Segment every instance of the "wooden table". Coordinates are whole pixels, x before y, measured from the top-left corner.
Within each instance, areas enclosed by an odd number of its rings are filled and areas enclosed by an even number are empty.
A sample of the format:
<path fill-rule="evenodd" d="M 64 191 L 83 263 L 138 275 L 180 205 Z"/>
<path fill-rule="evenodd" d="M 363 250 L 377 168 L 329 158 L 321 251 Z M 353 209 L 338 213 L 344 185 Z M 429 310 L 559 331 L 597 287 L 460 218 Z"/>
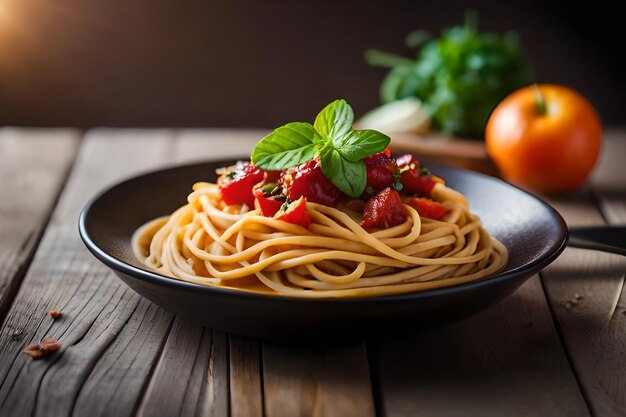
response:
<path fill-rule="evenodd" d="M 334 347 L 294 348 L 232 335 L 186 323 L 133 292 L 86 250 L 77 233 L 77 217 L 85 202 L 102 188 L 137 173 L 192 161 L 246 155 L 263 132 L 247 130 L 186 130 L 96 129 L 83 132 L 72 129 L 29 129 L 1 128 L 0 139 L 0 416 L 203 416 L 475 416 L 626 416 L 626 293 L 623 289 L 626 257 L 569 247 L 556 262 L 526 282 L 517 292 L 494 307 L 465 320 L 431 330 L 407 329 L 407 335 L 393 340 L 369 340 Z M 602 159 L 590 182 L 575 194 L 549 199 L 571 225 L 626 224 L 626 129 L 606 130 Z M 25 346 L 51 336 L 63 342 L 60 350 L 38 361 L 20 353 Z M 63 315 L 54 321 L 47 313 L 56 308 Z"/>

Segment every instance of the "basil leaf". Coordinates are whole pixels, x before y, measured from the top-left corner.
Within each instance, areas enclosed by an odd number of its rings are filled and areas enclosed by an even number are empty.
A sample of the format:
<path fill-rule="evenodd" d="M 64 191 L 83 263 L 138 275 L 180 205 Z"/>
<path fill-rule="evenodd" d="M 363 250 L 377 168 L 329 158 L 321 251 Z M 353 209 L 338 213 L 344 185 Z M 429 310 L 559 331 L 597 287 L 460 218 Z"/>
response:
<path fill-rule="evenodd" d="M 361 160 L 355 162 L 346 160 L 336 149 L 331 149 L 321 155 L 321 166 L 323 174 L 340 190 L 349 196 L 355 198 L 359 197 L 365 189 L 367 178 L 366 168 L 365 163 Z"/>
<path fill-rule="evenodd" d="M 316 153 L 315 143 L 321 141 L 321 137 L 310 123 L 292 122 L 276 129 L 273 132 L 262 139 L 256 144 L 251 154 L 251 159 L 252 163 L 265 170 L 280 170 L 306 162 L 314 158 Z"/>
<path fill-rule="evenodd" d="M 355 162 L 369 156 L 382 151 L 388 146 L 390 139 L 386 134 L 373 130 L 358 130 L 352 131 L 339 138 L 333 138 L 333 145 L 343 157 L 349 161 Z"/>
<path fill-rule="evenodd" d="M 333 138 L 340 137 L 348 133 L 352 128 L 354 117 L 353 111 L 350 105 L 343 99 L 338 99 L 326 106 L 316 117 L 314 124 L 315 128 L 319 134 L 326 138 Z"/>

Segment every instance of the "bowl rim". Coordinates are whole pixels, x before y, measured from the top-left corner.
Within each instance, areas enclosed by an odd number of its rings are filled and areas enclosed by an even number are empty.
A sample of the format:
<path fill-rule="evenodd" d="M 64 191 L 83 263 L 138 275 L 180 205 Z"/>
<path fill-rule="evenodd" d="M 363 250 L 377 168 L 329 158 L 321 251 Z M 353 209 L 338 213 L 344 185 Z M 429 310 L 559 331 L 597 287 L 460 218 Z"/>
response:
<path fill-rule="evenodd" d="M 390 295 L 368 297 L 324 298 L 308 298 L 279 294 L 253 292 L 222 287 L 206 286 L 176 279 L 156 272 L 134 266 L 112 255 L 96 244 L 88 230 L 87 223 L 94 207 L 108 194 L 119 188 L 153 175 L 210 164 L 231 163 L 238 158 L 225 158 L 169 166 L 144 172 L 111 184 L 92 196 L 82 208 L 78 219 L 78 229 L 80 237 L 86 247 L 94 256 L 111 269 L 133 278 L 149 283 L 167 287 L 175 287 L 182 290 L 204 291 L 211 295 L 280 302 L 291 302 L 321 304 L 358 304 L 381 303 L 415 300 L 425 298 L 430 298 L 475 290 L 495 285 L 501 282 L 531 275 L 538 272 L 559 257 L 566 247 L 569 238 L 567 224 L 561 215 L 548 203 L 531 192 L 492 176 L 463 168 L 437 163 L 429 163 L 429 167 L 436 169 L 440 167 L 457 171 L 462 175 L 471 175 L 512 188 L 524 194 L 545 208 L 557 227 L 558 235 L 557 239 L 551 243 L 545 253 L 532 261 L 505 272 L 499 273 L 493 276 L 447 287 Z"/>

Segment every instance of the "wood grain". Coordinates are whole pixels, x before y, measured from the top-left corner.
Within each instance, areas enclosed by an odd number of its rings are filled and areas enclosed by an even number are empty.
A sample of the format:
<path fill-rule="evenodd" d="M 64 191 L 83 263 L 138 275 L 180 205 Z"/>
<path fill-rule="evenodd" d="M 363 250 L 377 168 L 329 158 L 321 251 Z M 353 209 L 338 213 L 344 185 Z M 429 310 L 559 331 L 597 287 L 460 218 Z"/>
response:
<path fill-rule="evenodd" d="M 624 289 L 624 279 L 626 272 L 626 260 L 623 256 L 582 249 L 567 248 L 561 257 L 541 273 L 544 285 L 572 362 L 589 405 L 594 414 L 600 416 L 622 416 L 626 414 L 626 314 L 626 293 Z M 600 163 L 586 187 L 571 195 L 549 200 L 564 217 L 569 225 L 593 225 L 604 224 L 605 220 L 611 223 L 626 223 L 626 184 L 624 180 L 623 157 L 626 153 L 626 132 L 614 131 L 605 136 L 604 146 Z M 605 218 L 593 202 L 594 194 Z"/>
<path fill-rule="evenodd" d="M 137 415 L 142 416 L 216 416 L 228 417 L 228 346 L 225 334 L 195 325 L 176 318 L 145 395 Z"/>
<path fill-rule="evenodd" d="M 136 406 L 137 398 L 157 357 L 172 317 L 147 303 L 129 289 L 85 249 L 77 234 L 78 214 L 86 202 L 101 188 L 128 175 L 161 165 L 168 155 L 167 143 L 173 139 L 170 131 L 115 131 L 103 129 L 91 132 L 86 137 L 67 185 L 54 212 L 29 271 L 0 332 L 0 415 L 69 415 L 83 386 L 90 387 L 90 378 L 98 378 L 102 373 L 91 373 L 102 356 L 114 358 L 127 348 L 141 350 L 129 355 L 130 361 L 117 372 L 111 367 L 103 386 L 108 386 L 103 392 L 111 394 L 113 388 L 119 390 L 114 405 L 117 415 L 131 415 Z M 24 346 L 50 336 L 62 341 L 62 348 L 44 360 L 34 361 L 20 353 Z M 52 307 L 62 312 L 62 318 L 53 322 L 46 314 Z M 88 390 L 83 395 L 98 395 L 98 389 Z M 122 335 L 122 327 L 127 329 L 126 338 Z M 111 365 L 118 362 L 110 360 Z"/>
<path fill-rule="evenodd" d="M 120 416 L 131 415 L 135 404 L 142 391 L 153 364 L 161 349 L 161 345 L 168 330 L 172 319 L 171 315 L 143 298 L 139 298 L 128 288 L 119 287 L 126 293 L 129 304 L 108 305 L 116 311 L 109 313 L 119 316 L 114 320 L 96 320 L 83 339 L 78 343 L 70 347 L 49 370 L 43 380 L 37 405 L 37 415 L 69 415 L 72 410 L 72 401 L 67 400 L 77 398 L 73 409 L 74 415 L 105 416 Z M 83 366 L 86 358 L 92 361 L 92 367 Z M 58 387 L 52 391 L 47 387 Z M 130 305 L 134 305 L 133 309 L 129 310 Z"/>
<path fill-rule="evenodd" d="M 260 357 L 260 347 L 259 342 L 253 339 L 246 338 L 230 335 L 230 393 L 231 417 L 246 417 L 263 416 L 263 393 Z"/>
<path fill-rule="evenodd" d="M 78 130 L 70 129 L 23 129 L 3 127 L 0 131 L 0 321 L 2 322 L 19 287 L 58 195 L 64 184 L 66 177 L 79 145 L 80 134 Z"/>
<path fill-rule="evenodd" d="M 407 336 L 379 344 L 371 343 L 380 392 L 383 414 L 390 417 L 403 416 L 553 416 L 587 416 L 589 413 L 555 331 L 539 280 L 536 275 L 525 283 L 518 291 L 495 306 L 467 319 L 438 328 L 418 331 L 407 329 Z"/>
<path fill-rule="evenodd" d="M 329 348 L 308 348 L 300 346 L 296 348 L 268 343 L 262 345 L 265 409 L 267 417 L 296 416 L 319 416 L 366 417 L 375 415 L 375 408 L 370 379 L 368 361 L 364 343 L 359 343 Z"/>
<path fill-rule="evenodd" d="M 430 331 L 410 330 L 405 338 L 324 348 L 286 346 L 232 337 L 181 321 L 134 293 L 85 250 L 76 233 L 77 216 L 84 203 L 101 188 L 136 173 L 191 161 L 245 156 L 266 132 L 258 130 L 186 130 L 98 129 L 88 133 L 73 170 L 0 333 L 0 415 L 63 416 L 72 415 L 158 416 L 162 415 L 373 416 L 378 412 L 387 416 L 440 415 L 521 416 L 546 415 L 555 416 L 624 415 L 625 393 L 626 304 L 623 289 L 625 265 L 622 257 L 569 248 L 561 258 L 541 274 L 550 302 L 549 308 L 540 280 L 535 276 L 505 301 L 474 317 Z M 621 171 L 599 169 L 588 187 L 555 203 L 572 224 L 595 224 L 604 222 L 591 197 L 595 196 L 608 222 L 624 222 L 624 181 L 615 179 Z M 51 335 L 63 343 L 61 350 L 38 362 L 20 353 L 24 346 Z M 619 161 L 625 141 L 615 147 L 609 144 L 603 158 Z M 63 313 L 55 322 L 46 314 L 53 307 Z M 556 317 L 565 345 L 565 352 L 550 313 Z M 573 363 L 578 382 L 567 359 Z"/>
<path fill-rule="evenodd" d="M 251 152 L 256 142 L 269 133 L 267 130 L 255 129 L 227 129 L 182 129 L 177 131 L 175 146 L 172 150 L 172 159 L 173 163 L 182 163 L 211 160 L 238 158 L 248 159 Z"/>

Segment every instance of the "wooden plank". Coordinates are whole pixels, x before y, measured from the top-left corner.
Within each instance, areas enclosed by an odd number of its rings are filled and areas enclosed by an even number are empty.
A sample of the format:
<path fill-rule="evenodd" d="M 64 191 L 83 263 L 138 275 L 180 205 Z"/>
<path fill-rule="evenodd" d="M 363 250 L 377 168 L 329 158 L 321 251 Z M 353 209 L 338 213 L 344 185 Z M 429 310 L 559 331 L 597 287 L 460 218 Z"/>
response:
<path fill-rule="evenodd" d="M 175 164 L 200 161 L 239 158 L 248 159 L 255 143 L 270 132 L 266 130 L 256 129 L 182 129 L 177 132 L 175 147 L 172 151 L 172 159 Z"/>
<path fill-rule="evenodd" d="M 231 335 L 230 340 L 230 393 L 231 417 L 246 417 L 263 416 L 263 390 L 261 381 L 260 348 L 259 342 L 255 340 Z"/>
<path fill-rule="evenodd" d="M 594 414 L 600 416 L 622 416 L 626 414 L 626 307 L 626 293 L 624 289 L 624 279 L 626 272 L 626 260 L 623 256 L 582 249 L 567 248 L 563 255 L 541 274 L 552 308 L 575 370 L 590 407 Z M 590 183 L 604 215 L 605 220 L 592 201 L 588 187 L 571 197 L 550 200 L 570 225 L 602 225 L 606 219 L 609 223 L 626 223 L 626 180 L 623 167 L 623 157 L 626 153 L 626 131 L 613 131 L 606 134 L 601 160 Z"/>
<path fill-rule="evenodd" d="M 266 417 L 295 416 L 353 416 L 366 417 L 375 415 L 375 407 L 370 379 L 367 355 L 364 342 L 335 347 L 321 348 L 294 347 L 265 343 L 262 347 L 265 407 Z"/>
<path fill-rule="evenodd" d="M 391 133 L 391 139 L 390 148 L 394 154 L 411 153 L 427 163 L 434 162 L 471 170 L 494 176 L 499 174 L 497 169 L 487 154 L 484 141 L 480 140 L 454 137 L 438 133 L 431 133 L 420 135 L 409 133 Z"/>
<path fill-rule="evenodd" d="M 186 416 L 228 416 L 228 383 L 227 342 L 225 334 L 191 324 L 177 318 L 171 331 L 137 415 L 142 416 L 167 416 L 171 415 Z"/>
<path fill-rule="evenodd" d="M 398 339 L 369 345 L 373 352 L 370 356 L 377 359 L 373 365 L 377 375 L 383 414 L 387 416 L 467 416 L 469 411 L 472 416 L 587 416 L 588 411 L 554 328 L 539 279 L 536 275 L 528 281 L 515 293 L 495 306 L 467 319 L 429 330 L 415 331 L 409 328 L 407 336 L 398 335 Z"/>
<path fill-rule="evenodd" d="M 79 145 L 80 131 L 73 129 L 31 129 L 2 127 L 0 131 L 0 237 L 0 322 L 2 322 L 20 285 L 56 199 L 65 181 L 66 177 Z"/>
<path fill-rule="evenodd" d="M 72 403 L 67 399 L 73 399 L 79 393 L 73 408 L 74 415 L 105 416 L 116 416 L 131 415 L 132 408 L 141 392 L 155 359 L 159 353 L 164 336 L 167 332 L 171 321 L 171 315 L 145 299 L 139 298 L 128 288 L 124 288 L 129 304 L 116 304 L 117 319 L 113 321 L 105 320 L 107 329 L 94 324 L 80 344 L 93 343 L 93 349 L 83 348 L 79 350 L 80 354 L 68 353 L 77 345 L 71 346 L 68 350 L 46 374 L 42 383 L 43 387 L 58 385 L 62 387 L 57 389 L 55 393 L 47 393 L 39 396 L 37 411 L 38 415 L 65 415 L 72 410 Z M 85 357 L 93 361 L 98 361 L 93 370 L 84 366 Z M 99 339 L 105 339 L 105 343 L 101 343 Z M 101 330 L 103 335 L 96 336 Z M 129 310 L 130 305 L 134 305 L 133 309 Z"/>
<path fill-rule="evenodd" d="M 94 408 L 95 414 L 106 411 L 109 406 L 118 415 L 129 415 L 133 413 L 147 377 L 157 357 L 173 317 L 143 300 L 118 279 L 86 250 L 76 231 L 78 215 L 87 200 L 102 187 L 136 172 L 157 167 L 167 159 L 173 136 L 171 131 L 115 130 L 103 129 L 89 132 L 81 149 L 76 164 L 20 290 L 0 332 L 0 415 L 70 415 L 77 399 L 80 404 L 91 404 L 97 399 L 110 400 L 106 407 Z M 45 337 L 54 337 L 62 342 L 62 348 L 44 360 L 36 361 L 20 353 L 25 346 Z M 52 308 L 61 310 L 61 318 L 53 321 L 45 314 Z M 114 368 L 128 348 L 130 362 L 120 368 Z M 109 365 L 108 372 L 101 372 L 96 365 L 102 356 L 102 362 Z M 88 378 L 101 378 L 100 383 L 93 384 Z M 81 391 L 84 384 L 88 389 Z"/>

